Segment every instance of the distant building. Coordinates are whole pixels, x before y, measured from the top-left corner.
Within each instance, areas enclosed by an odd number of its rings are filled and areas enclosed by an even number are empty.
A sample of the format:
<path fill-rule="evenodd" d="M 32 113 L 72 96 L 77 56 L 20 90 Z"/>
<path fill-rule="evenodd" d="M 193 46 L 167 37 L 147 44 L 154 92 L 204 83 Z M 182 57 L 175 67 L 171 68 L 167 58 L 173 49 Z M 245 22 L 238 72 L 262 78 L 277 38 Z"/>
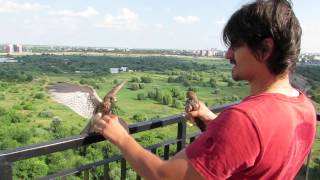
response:
<path fill-rule="evenodd" d="M 118 70 L 124 72 L 128 72 L 127 71 L 128 68 L 126 67 L 122 67 Z"/>
<path fill-rule="evenodd" d="M 21 53 L 23 52 L 22 47 L 22 45 L 20 44 L 9 44 L 5 45 L 5 52 L 9 54 L 16 53 Z"/>
<path fill-rule="evenodd" d="M 13 53 L 14 51 L 13 45 L 12 44 L 9 44 L 5 45 L 5 52 L 9 54 Z"/>
<path fill-rule="evenodd" d="M 110 72 L 111 74 L 115 74 L 119 73 L 119 68 L 110 68 Z"/>
<path fill-rule="evenodd" d="M 22 45 L 20 44 L 14 44 L 13 47 L 15 53 L 22 53 L 23 52 L 22 47 Z"/>

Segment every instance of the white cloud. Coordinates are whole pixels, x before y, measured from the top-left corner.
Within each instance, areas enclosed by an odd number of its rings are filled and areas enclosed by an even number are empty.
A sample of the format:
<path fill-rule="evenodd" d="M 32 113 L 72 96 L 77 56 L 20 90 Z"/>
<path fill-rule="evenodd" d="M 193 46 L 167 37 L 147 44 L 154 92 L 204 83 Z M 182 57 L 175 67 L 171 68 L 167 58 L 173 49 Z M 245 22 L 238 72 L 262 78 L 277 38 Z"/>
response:
<path fill-rule="evenodd" d="M 89 6 L 90 7 L 86 7 L 88 8 L 82 11 L 63 10 L 57 11 L 53 11 L 49 12 L 50 15 L 55 16 L 73 17 L 87 17 L 96 16 L 98 13 L 95 9 Z"/>
<path fill-rule="evenodd" d="M 14 1 L 8 0 L 5 1 L 1 0 L 0 1 L 0 13 L 13 13 L 25 11 L 37 11 L 42 9 L 46 7 L 36 3 L 31 3 L 27 2 L 23 3 L 18 3 Z"/>
<path fill-rule="evenodd" d="M 131 10 L 127 8 L 122 8 L 117 16 L 110 15 L 106 15 L 103 24 L 97 26 L 113 29 L 132 30 L 139 30 L 140 28 L 139 19 L 137 14 Z"/>
<path fill-rule="evenodd" d="M 214 20 L 214 24 L 221 25 L 227 24 L 225 23 L 227 22 L 225 18 L 220 18 L 216 20 Z"/>
<path fill-rule="evenodd" d="M 319 44 L 318 38 L 314 38 L 316 37 L 314 36 L 320 32 L 320 26 L 319 24 L 303 23 L 301 24 L 302 30 L 301 46 L 302 52 L 310 52 L 315 53 L 315 52 L 319 53 L 319 48 L 318 44 Z"/>
<path fill-rule="evenodd" d="M 159 29 L 162 29 L 164 26 L 163 25 L 158 23 L 159 24 L 155 24 L 154 26 Z"/>
<path fill-rule="evenodd" d="M 180 16 L 175 16 L 173 19 L 174 21 L 180 24 L 190 24 L 195 23 L 199 21 L 201 21 L 199 20 L 201 19 L 196 16 L 184 16 L 186 17 Z"/>

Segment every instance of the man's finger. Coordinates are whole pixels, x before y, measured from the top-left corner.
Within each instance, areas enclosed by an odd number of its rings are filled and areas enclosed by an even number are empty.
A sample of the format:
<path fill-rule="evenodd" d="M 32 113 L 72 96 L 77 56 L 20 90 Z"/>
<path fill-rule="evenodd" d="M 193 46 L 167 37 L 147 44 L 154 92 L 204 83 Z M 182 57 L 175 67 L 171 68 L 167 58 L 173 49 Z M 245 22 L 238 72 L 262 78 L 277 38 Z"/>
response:
<path fill-rule="evenodd" d="M 96 133 L 100 133 L 104 130 L 103 129 L 96 125 L 94 125 L 94 130 Z"/>
<path fill-rule="evenodd" d="M 100 128 L 105 128 L 107 124 L 106 123 L 105 121 L 100 119 L 101 120 L 96 121 L 95 126 L 99 127 Z"/>

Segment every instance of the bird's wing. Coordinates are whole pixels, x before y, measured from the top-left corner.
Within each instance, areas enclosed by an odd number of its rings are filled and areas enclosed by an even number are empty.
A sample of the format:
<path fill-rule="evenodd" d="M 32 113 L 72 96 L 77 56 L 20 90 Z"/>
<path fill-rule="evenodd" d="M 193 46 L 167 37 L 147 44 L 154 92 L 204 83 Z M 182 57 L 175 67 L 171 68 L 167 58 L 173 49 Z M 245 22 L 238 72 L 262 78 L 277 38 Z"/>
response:
<path fill-rule="evenodd" d="M 82 86 L 73 84 L 65 83 L 56 83 L 58 84 L 50 85 L 48 88 L 50 94 L 53 99 L 60 103 L 65 105 L 83 117 L 87 118 L 91 118 L 93 114 L 95 107 L 102 102 L 102 101 L 96 93 L 91 87 L 87 86 Z"/>
<path fill-rule="evenodd" d="M 123 87 L 126 82 L 125 80 L 123 81 L 112 88 L 105 96 L 103 100 L 105 103 L 107 99 L 109 97 L 115 97 L 118 91 Z"/>

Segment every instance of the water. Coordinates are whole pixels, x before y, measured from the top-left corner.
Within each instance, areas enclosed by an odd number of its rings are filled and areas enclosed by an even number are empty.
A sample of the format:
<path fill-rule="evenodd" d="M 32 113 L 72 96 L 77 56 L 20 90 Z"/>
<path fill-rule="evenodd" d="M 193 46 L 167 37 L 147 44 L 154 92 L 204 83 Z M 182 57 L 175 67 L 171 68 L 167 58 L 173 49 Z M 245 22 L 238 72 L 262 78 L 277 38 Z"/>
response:
<path fill-rule="evenodd" d="M 10 58 L 0 57 L 0 63 L 17 63 L 18 61 L 12 58 Z"/>

